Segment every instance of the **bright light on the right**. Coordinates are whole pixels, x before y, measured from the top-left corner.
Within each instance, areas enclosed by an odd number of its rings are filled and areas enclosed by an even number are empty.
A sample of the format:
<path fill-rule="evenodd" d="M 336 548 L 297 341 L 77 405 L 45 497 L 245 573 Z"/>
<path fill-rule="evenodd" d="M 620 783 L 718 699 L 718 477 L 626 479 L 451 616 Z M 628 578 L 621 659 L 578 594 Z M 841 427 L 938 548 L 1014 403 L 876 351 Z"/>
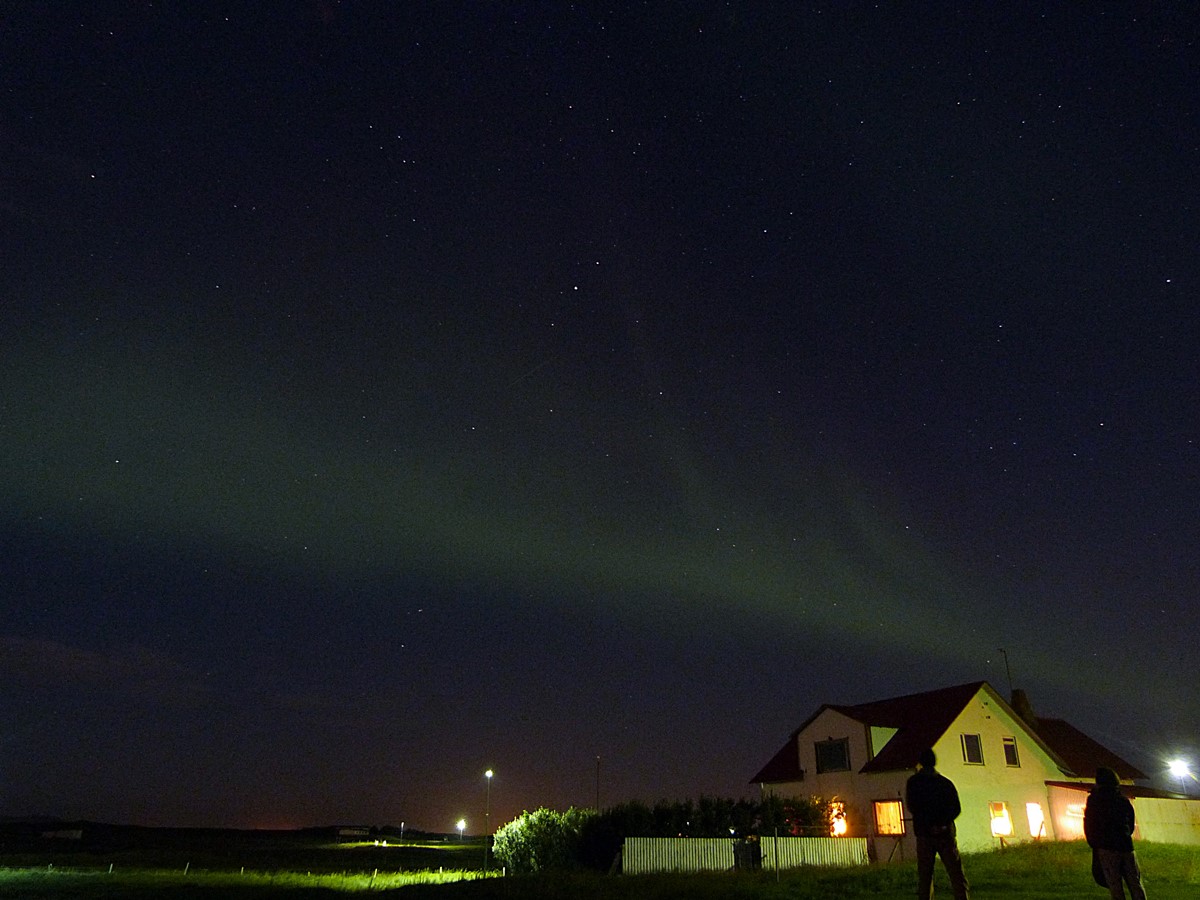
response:
<path fill-rule="evenodd" d="M 1191 776 L 1190 764 L 1187 760 L 1179 759 L 1173 759 L 1168 762 L 1169 770 L 1172 776 L 1181 779 Z"/>

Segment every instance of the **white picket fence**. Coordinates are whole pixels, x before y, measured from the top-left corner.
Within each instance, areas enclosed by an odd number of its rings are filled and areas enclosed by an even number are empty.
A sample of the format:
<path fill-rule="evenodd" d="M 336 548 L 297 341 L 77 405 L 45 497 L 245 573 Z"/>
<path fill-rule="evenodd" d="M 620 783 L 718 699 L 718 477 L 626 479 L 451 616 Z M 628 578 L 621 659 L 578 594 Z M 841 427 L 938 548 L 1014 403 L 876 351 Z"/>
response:
<path fill-rule="evenodd" d="M 622 854 L 622 871 L 627 874 L 642 874 L 658 872 L 681 872 L 726 871 L 734 868 L 734 843 L 731 839 L 713 838 L 646 838 L 630 837 L 625 839 Z M 855 866 L 868 864 L 866 838 L 780 837 L 764 837 L 760 842 L 763 869 L 775 869 L 777 853 L 780 869 L 808 866 Z"/>

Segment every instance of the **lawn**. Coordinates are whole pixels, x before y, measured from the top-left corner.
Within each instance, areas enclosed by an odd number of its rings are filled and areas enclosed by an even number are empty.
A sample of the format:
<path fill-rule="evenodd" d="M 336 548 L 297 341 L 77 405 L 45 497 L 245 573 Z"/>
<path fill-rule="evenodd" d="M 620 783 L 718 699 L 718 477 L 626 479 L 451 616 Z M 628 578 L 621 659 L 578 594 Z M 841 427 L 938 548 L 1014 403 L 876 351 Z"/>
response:
<path fill-rule="evenodd" d="M 206 855 L 193 847 L 204 865 L 175 860 L 171 868 L 138 864 L 132 848 L 122 863 L 84 865 L 85 859 L 60 853 L 56 861 L 34 865 L 26 858 L 18 868 L 10 854 L 0 853 L 0 897 L 25 897 L 52 900 L 111 900 L 188 897 L 198 900 L 302 900 L 341 897 L 358 893 L 401 890 L 404 900 L 635 900 L 718 900 L 810 900 L 910 898 L 915 886 L 915 868 L 912 862 L 877 865 L 859 869 L 805 869 L 777 874 L 772 872 L 683 875 L 606 876 L 587 873 L 479 879 L 477 854 L 480 844 L 402 846 L 296 845 L 256 848 L 259 862 L 295 861 L 307 851 L 321 864 L 268 869 L 244 866 L 208 847 Z M 1044 843 L 965 857 L 965 864 L 974 898 L 1019 898 L 1023 900 L 1065 900 L 1106 896 L 1090 879 L 1088 848 L 1080 843 Z M 1138 849 L 1149 895 L 1156 900 L 1190 900 L 1200 895 L 1200 848 L 1141 844 Z M 950 896 L 944 873 L 938 870 L 937 895 Z M 470 863 L 470 868 L 452 869 L 438 861 Z M 378 860 L 389 860 L 393 866 L 375 868 Z M 419 861 L 425 866 L 421 871 L 408 864 Z"/>

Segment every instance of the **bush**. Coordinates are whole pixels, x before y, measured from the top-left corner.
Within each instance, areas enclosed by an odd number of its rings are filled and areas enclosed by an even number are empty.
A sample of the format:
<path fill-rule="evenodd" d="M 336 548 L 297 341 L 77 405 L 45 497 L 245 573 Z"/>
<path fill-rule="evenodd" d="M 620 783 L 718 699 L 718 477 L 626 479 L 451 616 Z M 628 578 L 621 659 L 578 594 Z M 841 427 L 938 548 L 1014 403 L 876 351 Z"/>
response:
<path fill-rule="evenodd" d="M 829 834 L 829 805 L 819 798 L 781 798 L 771 795 L 760 802 L 703 797 L 697 801 L 660 801 L 652 808 L 638 801 L 621 804 L 589 817 L 584 821 L 578 845 L 578 860 L 582 866 L 603 871 L 611 867 L 626 837 L 671 837 L 744 838 L 752 834 L 764 836 L 775 833 L 786 835 Z"/>
<path fill-rule="evenodd" d="M 594 811 L 572 807 L 565 812 L 559 812 L 542 807 L 532 812 L 526 811 L 519 817 L 497 831 L 494 838 L 494 855 L 515 874 L 525 874 L 578 867 L 580 839 L 585 823 L 596 815 Z"/>
<path fill-rule="evenodd" d="M 701 797 L 698 803 L 691 800 L 670 802 L 663 800 L 650 807 L 636 800 L 598 812 L 593 810 L 572 808 L 563 813 L 544 808 L 523 814 L 497 831 L 494 842 L 494 856 L 514 874 L 520 874 L 585 867 L 602 871 L 610 869 L 627 837 L 697 837 L 744 838 L 751 834 L 768 835 L 776 832 L 786 835 L 829 834 L 829 805 L 818 798 L 779 798 L 771 795 L 760 802 Z"/>

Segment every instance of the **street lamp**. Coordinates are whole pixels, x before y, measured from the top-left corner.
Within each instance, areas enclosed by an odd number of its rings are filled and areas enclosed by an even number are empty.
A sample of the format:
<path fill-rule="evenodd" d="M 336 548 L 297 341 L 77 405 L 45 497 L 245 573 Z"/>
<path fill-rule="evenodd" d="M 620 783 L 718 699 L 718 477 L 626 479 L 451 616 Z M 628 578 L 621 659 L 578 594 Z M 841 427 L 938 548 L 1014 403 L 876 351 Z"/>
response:
<path fill-rule="evenodd" d="M 1168 762 L 1168 767 L 1171 775 L 1179 779 L 1181 792 L 1186 794 L 1185 779 L 1192 776 L 1190 768 L 1190 764 L 1187 760 L 1176 758 Z"/>
<path fill-rule="evenodd" d="M 460 843 L 463 839 L 463 833 L 466 827 L 466 823 L 465 819 L 459 819 L 456 825 L 458 831 L 460 836 Z"/>
<path fill-rule="evenodd" d="M 490 787 L 492 778 L 494 774 L 493 769 L 487 769 L 484 774 L 486 781 L 485 822 L 485 838 L 484 869 L 485 875 L 488 871 L 489 865 L 491 836 L 490 827 Z"/>

